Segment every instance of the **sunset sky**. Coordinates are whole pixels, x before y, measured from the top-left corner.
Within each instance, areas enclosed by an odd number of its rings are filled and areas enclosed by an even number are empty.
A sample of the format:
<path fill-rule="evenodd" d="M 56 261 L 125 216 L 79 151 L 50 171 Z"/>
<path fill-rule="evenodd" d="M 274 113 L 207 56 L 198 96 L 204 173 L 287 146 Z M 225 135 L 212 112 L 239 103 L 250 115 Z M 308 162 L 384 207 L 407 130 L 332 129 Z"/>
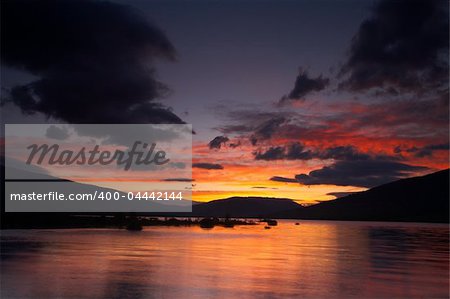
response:
<path fill-rule="evenodd" d="M 10 26 L 2 26 L 2 115 L 4 123 L 187 123 L 193 126 L 193 200 L 205 201 L 233 196 L 257 196 L 291 198 L 302 204 L 314 203 L 348 193 L 359 191 L 398 179 L 432 172 L 449 167 L 449 89 L 448 66 L 449 34 L 448 1 L 254 1 L 194 1 L 138 1 L 106 2 L 86 1 L 68 2 L 48 1 L 41 5 L 20 1 L 10 1 L 2 11 L 2 21 Z"/>

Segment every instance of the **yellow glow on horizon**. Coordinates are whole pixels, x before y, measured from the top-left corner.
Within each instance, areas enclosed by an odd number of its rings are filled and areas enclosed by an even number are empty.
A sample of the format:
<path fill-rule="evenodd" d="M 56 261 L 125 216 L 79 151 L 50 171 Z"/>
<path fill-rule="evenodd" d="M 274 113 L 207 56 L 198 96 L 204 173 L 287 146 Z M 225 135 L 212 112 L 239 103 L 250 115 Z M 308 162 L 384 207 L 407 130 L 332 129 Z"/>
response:
<path fill-rule="evenodd" d="M 291 183 L 279 183 L 278 188 L 271 184 L 265 187 L 262 183 L 258 185 L 264 188 L 254 188 L 253 185 L 241 186 L 237 188 L 225 182 L 223 184 L 215 183 L 215 188 L 196 188 L 193 192 L 193 201 L 206 202 L 213 200 L 223 199 L 235 196 L 247 197 L 251 196 L 258 197 L 288 198 L 293 200 L 300 204 L 314 204 L 323 201 L 335 199 L 335 196 L 327 195 L 327 193 L 336 192 L 357 192 L 366 190 L 366 188 L 353 187 L 349 186 L 345 187 L 332 185 L 321 185 L 307 186 Z M 212 187 L 212 184 L 208 184 L 208 187 Z"/>

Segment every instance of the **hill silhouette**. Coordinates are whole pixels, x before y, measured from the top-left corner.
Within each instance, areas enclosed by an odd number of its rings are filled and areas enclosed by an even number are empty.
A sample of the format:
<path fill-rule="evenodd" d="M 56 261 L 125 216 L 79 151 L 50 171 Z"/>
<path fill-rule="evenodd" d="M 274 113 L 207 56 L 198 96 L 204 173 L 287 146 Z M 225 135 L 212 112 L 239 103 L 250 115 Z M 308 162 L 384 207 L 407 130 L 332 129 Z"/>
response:
<path fill-rule="evenodd" d="M 266 198 L 256 197 L 234 197 L 212 201 L 194 206 L 193 211 L 194 216 L 221 217 L 227 215 L 231 217 L 261 217 L 298 219 L 373 221 L 396 221 L 419 222 L 436 222 L 449 223 L 449 169 L 423 176 L 404 179 L 385 184 L 362 192 L 355 193 L 333 200 L 306 207 L 300 205 L 289 199 Z"/>
<path fill-rule="evenodd" d="M 202 203 L 193 202 L 192 213 L 134 213 L 135 215 L 160 216 L 202 217 L 266 218 L 334 220 L 363 221 L 397 221 L 420 222 L 434 222 L 449 223 L 449 169 L 423 176 L 404 179 L 379 186 L 365 191 L 352 194 L 333 200 L 306 207 L 301 205 L 290 199 L 284 198 L 242 197 L 234 197 Z M 110 225 L 111 221 L 105 221 L 104 216 L 112 215 L 120 219 L 122 213 L 83 213 L 91 215 L 102 215 L 102 218 L 87 218 L 74 217 L 77 213 L 6 213 L 2 212 L 2 228 L 71 227 L 99 227 Z M 94 187 L 84 184 L 79 186 L 85 190 Z"/>
<path fill-rule="evenodd" d="M 249 197 L 248 197 L 233 197 L 225 199 L 216 200 L 200 204 L 193 206 L 193 211 L 191 215 L 207 217 L 247 217 L 252 218 L 265 217 L 269 215 L 272 217 L 279 215 L 287 215 L 291 212 L 295 212 L 303 207 L 290 199 L 282 198 Z"/>
<path fill-rule="evenodd" d="M 379 186 L 366 191 L 353 194 L 330 201 L 325 202 L 302 209 L 299 209 L 297 214 L 299 218 L 310 219 L 347 220 L 374 221 L 398 221 L 421 222 L 438 222 L 449 223 L 449 169 L 423 176 L 403 179 Z"/>

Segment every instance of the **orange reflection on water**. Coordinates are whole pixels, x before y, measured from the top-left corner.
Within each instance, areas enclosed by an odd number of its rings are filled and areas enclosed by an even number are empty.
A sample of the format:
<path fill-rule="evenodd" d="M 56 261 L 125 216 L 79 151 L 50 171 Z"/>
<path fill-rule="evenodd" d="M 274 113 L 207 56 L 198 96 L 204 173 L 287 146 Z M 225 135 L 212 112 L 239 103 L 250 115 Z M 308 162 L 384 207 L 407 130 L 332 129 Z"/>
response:
<path fill-rule="evenodd" d="M 2 298 L 196 298 L 312 297 L 316 298 L 355 297 L 448 297 L 448 227 L 444 225 L 303 221 L 298 226 L 291 221 L 281 221 L 279 225 L 267 231 L 262 225 L 204 230 L 198 227 L 147 227 L 141 232 L 97 229 L 61 230 L 5 231 L 2 235 Z"/>

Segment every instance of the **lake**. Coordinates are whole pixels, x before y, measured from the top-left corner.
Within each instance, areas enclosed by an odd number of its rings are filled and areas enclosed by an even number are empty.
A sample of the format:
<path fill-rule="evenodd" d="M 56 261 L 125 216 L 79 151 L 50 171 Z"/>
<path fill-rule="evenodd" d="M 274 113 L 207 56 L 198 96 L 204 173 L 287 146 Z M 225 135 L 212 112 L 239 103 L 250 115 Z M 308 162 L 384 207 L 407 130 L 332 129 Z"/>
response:
<path fill-rule="evenodd" d="M 218 227 L 208 230 L 197 227 L 146 227 L 140 232 L 111 229 L 10 230 L 1 231 L 2 250 L 1 259 L 1 298 L 239 298 L 384 298 L 449 298 L 449 225 L 408 223 L 301 221 L 298 226 L 292 221 L 280 221 L 278 226 L 266 230 L 263 225 L 228 228 Z"/>

